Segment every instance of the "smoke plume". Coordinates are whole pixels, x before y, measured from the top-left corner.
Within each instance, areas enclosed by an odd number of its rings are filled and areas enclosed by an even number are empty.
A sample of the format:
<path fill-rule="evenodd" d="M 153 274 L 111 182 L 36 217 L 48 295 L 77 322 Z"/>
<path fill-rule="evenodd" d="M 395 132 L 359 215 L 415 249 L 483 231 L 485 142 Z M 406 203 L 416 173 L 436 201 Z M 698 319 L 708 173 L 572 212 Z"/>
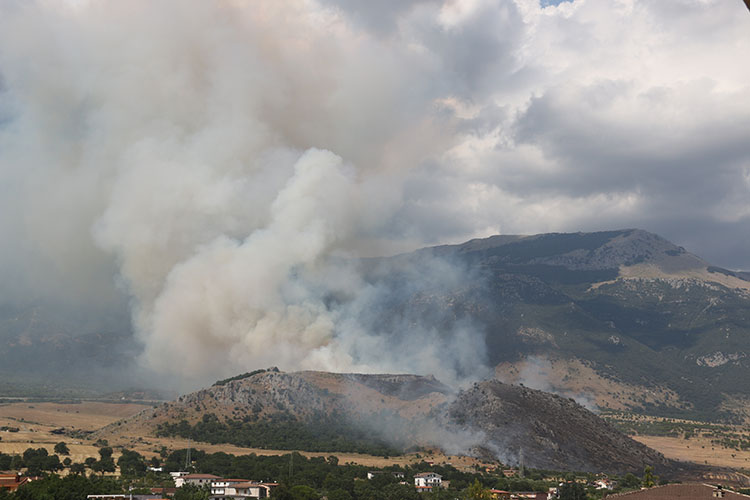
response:
<path fill-rule="evenodd" d="M 747 141 L 742 133 L 750 122 L 746 96 L 748 69 L 740 64 L 750 43 L 731 7 L 711 1 L 668 2 L 581 0 L 543 6 L 535 0 L 397 2 L 387 12 L 366 2 L 245 0 L 70 0 L 21 2 L 0 0 L 0 271 L 2 304 L 62 303 L 86 318 L 128 309 L 145 366 L 191 385 L 257 366 L 358 371 L 415 371 L 457 381 L 484 373 L 483 337 L 466 318 L 450 317 L 448 309 L 384 319 L 382 313 L 409 295 L 439 303 L 442 291 L 472 279 L 462 267 L 425 255 L 420 269 L 395 285 L 364 272 L 359 258 L 396 253 L 423 245 L 492 234 L 634 225 L 675 230 L 689 220 L 689 234 L 695 234 L 699 199 L 711 200 L 706 225 L 736 235 L 747 221 Z M 709 173 L 701 166 L 714 151 L 720 151 Z M 665 6 L 681 4 L 678 19 Z M 676 178 L 680 189 L 664 190 Z"/>

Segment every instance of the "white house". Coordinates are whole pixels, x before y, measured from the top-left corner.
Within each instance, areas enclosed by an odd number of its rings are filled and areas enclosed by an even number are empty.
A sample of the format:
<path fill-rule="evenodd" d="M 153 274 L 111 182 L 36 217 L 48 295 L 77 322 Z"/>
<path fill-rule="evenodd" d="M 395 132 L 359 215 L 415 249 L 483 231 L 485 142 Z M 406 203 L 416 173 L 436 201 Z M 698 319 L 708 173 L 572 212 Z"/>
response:
<path fill-rule="evenodd" d="M 197 486 L 210 486 L 212 482 L 222 478 L 211 474 L 187 474 L 174 479 L 176 487 L 181 487 L 186 484 L 191 484 Z"/>
<path fill-rule="evenodd" d="M 414 482 L 415 486 L 418 491 L 430 491 L 434 488 L 440 488 L 442 485 L 442 476 L 436 473 L 432 472 L 426 472 L 414 475 Z"/>
<path fill-rule="evenodd" d="M 236 496 L 235 484 L 251 482 L 246 479 L 218 479 L 211 482 L 211 493 L 212 497 L 221 498 L 224 496 Z"/>
<path fill-rule="evenodd" d="M 377 475 L 384 474 L 387 472 L 379 471 L 368 471 L 367 476 L 368 480 L 370 480 L 374 479 Z M 394 478 L 399 479 L 403 479 L 404 477 L 404 473 L 399 471 L 393 471 L 395 472 L 390 472 L 390 473 Z"/>
<path fill-rule="evenodd" d="M 594 483 L 595 488 L 598 490 L 611 490 L 614 488 L 614 484 L 609 479 L 605 477 L 606 478 L 597 479 Z"/>
<path fill-rule="evenodd" d="M 210 497 L 211 500 L 233 500 L 256 499 L 267 498 L 271 496 L 271 489 L 276 484 L 265 483 L 261 483 L 250 481 L 237 482 L 236 480 L 223 480 L 212 483 L 212 493 Z"/>

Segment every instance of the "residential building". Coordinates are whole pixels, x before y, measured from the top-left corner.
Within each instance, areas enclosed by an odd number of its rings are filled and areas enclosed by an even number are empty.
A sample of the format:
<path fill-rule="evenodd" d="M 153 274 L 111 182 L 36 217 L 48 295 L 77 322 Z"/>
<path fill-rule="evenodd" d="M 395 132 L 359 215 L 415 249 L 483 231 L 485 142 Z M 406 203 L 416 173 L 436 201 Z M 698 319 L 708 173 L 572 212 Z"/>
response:
<path fill-rule="evenodd" d="M 14 492 L 22 485 L 28 482 L 28 478 L 20 475 L 20 473 L 10 472 L 2 472 L 0 475 L 0 489 L 5 489 L 10 492 Z"/>
<path fill-rule="evenodd" d="M 368 471 L 367 476 L 368 480 L 371 480 L 378 475 L 389 473 L 386 471 Z M 390 473 L 394 478 L 399 479 L 404 479 L 405 475 L 404 472 L 396 471 L 392 471 L 394 472 L 390 472 Z"/>
<path fill-rule="evenodd" d="M 435 488 L 440 488 L 442 485 L 442 476 L 436 473 L 432 472 L 426 472 L 414 475 L 414 483 L 417 490 L 421 492 L 424 491 L 431 491 Z"/>
<path fill-rule="evenodd" d="M 607 500 L 709 500 L 714 500 L 718 498 L 723 498 L 727 500 L 750 500 L 750 496 L 742 494 L 716 486 L 708 484 L 694 483 L 686 483 L 682 484 L 671 484 L 611 495 L 607 496 Z"/>
<path fill-rule="evenodd" d="M 272 487 L 278 486 L 276 483 L 264 483 L 245 480 L 233 479 L 220 479 L 212 483 L 211 488 L 211 500 L 238 500 L 267 498 L 271 496 Z"/>
<path fill-rule="evenodd" d="M 201 486 L 205 486 L 210 487 L 211 483 L 222 478 L 211 474 L 187 474 L 174 479 L 176 487 L 181 487 L 186 484 L 189 484 L 201 487 Z"/>

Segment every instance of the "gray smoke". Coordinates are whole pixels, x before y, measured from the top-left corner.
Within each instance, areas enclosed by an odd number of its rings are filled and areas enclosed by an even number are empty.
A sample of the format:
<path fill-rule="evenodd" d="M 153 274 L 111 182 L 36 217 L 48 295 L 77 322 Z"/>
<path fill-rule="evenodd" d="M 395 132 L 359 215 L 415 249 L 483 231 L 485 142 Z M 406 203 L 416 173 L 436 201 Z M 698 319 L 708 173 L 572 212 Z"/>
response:
<path fill-rule="evenodd" d="M 626 226 L 677 230 L 690 220 L 689 232 L 665 235 L 679 242 L 696 232 L 694 220 L 736 235 L 747 225 L 750 153 L 744 132 L 750 120 L 747 65 L 741 65 L 750 47 L 746 26 L 727 1 L 684 2 L 581 0 L 543 7 L 536 0 L 412 1 L 375 13 L 367 2 L 314 1 L 74 0 L 15 2 L 0 0 L 0 270 L 2 304 L 61 303 L 83 315 L 114 314 L 128 307 L 145 367 L 178 377 L 186 387 L 256 366 L 434 373 L 449 382 L 482 375 L 484 368 L 482 336 L 467 319 L 403 314 L 380 322 L 378 315 L 406 288 L 366 278 L 355 258 L 390 254 L 424 245 L 500 233 Z M 419 279 L 420 295 L 434 299 L 464 271 L 438 258 Z"/>

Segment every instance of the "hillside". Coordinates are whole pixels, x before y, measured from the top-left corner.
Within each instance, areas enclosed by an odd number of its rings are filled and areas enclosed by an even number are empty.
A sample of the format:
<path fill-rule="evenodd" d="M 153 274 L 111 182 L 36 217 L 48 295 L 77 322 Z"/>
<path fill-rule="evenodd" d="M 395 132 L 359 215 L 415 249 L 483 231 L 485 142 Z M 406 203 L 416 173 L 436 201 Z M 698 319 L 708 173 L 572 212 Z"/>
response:
<path fill-rule="evenodd" d="M 187 437 L 202 442 L 227 442 L 243 446 L 320 451 L 355 451 L 396 453 L 407 448 L 436 446 L 451 454 L 476 454 L 514 464 L 522 460 L 526 466 L 563 470 L 607 471 L 620 473 L 641 471 L 646 464 L 656 465 L 665 472 L 674 468 L 663 456 L 625 436 L 595 415 L 571 400 L 534 390 L 493 381 L 483 382 L 455 394 L 433 378 L 410 375 L 368 375 L 307 372 L 286 373 L 268 370 L 183 396 L 175 401 L 109 426 L 98 432 L 96 437 L 166 435 Z"/>
<path fill-rule="evenodd" d="M 656 235 L 638 229 L 592 233 L 497 236 L 456 245 L 435 247 L 400 256 L 363 261 L 360 266 L 369 283 L 380 291 L 382 313 L 369 327 L 398 336 L 405 325 L 428 322 L 444 333 L 453 331 L 462 324 L 470 324 L 486 343 L 487 363 L 501 379 L 591 400 L 595 405 L 669 415 L 690 415 L 707 419 L 740 418 L 723 410 L 750 394 L 750 384 L 737 384 L 750 376 L 750 282 L 747 274 L 720 269 Z M 456 270 L 448 281 L 434 271 L 447 267 Z"/>

